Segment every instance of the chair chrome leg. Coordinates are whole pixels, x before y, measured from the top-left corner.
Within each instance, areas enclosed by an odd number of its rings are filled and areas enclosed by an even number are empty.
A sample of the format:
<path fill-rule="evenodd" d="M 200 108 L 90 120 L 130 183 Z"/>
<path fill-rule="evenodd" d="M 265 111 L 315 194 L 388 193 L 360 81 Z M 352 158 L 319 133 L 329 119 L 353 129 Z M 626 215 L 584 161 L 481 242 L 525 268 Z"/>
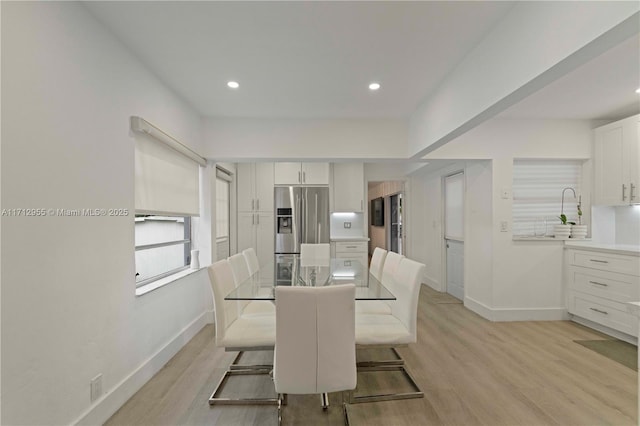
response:
<path fill-rule="evenodd" d="M 274 405 L 278 404 L 278 398 L 225 398 L 218 396 L 230 376 L 249 375 L 264 375 L 269 374 L 270 370 L 263 369 L 265 370 L 227 370 L 211 395 L 209 399 L 209 404 L 214 405 L 218 404 L 223 405 Z"/>
<path fill-rule="evenodd" d="M 321 396 L 321 402 L 323 410 L 327 410 L 329 405 L 329 401 L 328 394 L 326 393 L 322 393 Z"/>
<path fill-rule="evenodd" d="M 241 358 L 245 351 L 239 351 L 237 355 L 234 359 L 229 367 L 230 370 L 255 370 L 272 369 L 274 365 L 270 364 L 260 364 L 248 365 L 238 364 Z"/>
<path fill-rule="evenodd" d="M 401 371 L 414 390 L 410 392 L 378 394 L 373 395 L 359 396 L 352 395 L 350 402 L 353 404 L 359 403 L 370 402 L 394 400 L 419 398 L 423 398 L 424 394 L 419 387 L 414 379 L 405 366 L 378 366 L 374 367 L 364 367 L 358 368 L 358 372 L 375 371 Z"/>
<path fill-rule="evenodd" d="M 404 361 L 402 357 L 399 353 L 396 348 L 392 347 L 391 350 L 396 358 L 394 359 L 375 361 L 362 361 L 357 363 L 357 367 L 365 367 L 386 366 L 400 366 L 404 365 Z"/>
<path fill-rule="evenodd" d="M 282 404 L 283 406 L 282 399 L 282 394 L 279 394 L 277 405 L 278 411 L 277 409 L 278 422 L 278 426 L 281 426 L 282 422 Z"/>

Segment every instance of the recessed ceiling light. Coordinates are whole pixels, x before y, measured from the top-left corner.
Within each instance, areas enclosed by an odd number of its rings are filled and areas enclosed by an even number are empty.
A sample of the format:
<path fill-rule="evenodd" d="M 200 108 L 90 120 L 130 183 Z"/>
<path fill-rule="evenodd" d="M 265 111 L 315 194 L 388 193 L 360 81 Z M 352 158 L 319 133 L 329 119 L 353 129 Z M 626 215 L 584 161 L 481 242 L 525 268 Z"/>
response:
<path fill-rule="evenodd" d="M 639 94 L 640 94 L 640 88 L 639 88 L 634 91 Z"/>
<path fill-rule="evenodd" d="M 235 81 L 230 81 L 226 83 L 229 88 L 235 89 L 239 88 L 239 83 Z"/>
<path fill-rule="evenodd" d="M 378 83 L 373 83 L 369 84 L 369 89 L 373 91 L 378 90 L 380 88 L 380 84 Z"/>

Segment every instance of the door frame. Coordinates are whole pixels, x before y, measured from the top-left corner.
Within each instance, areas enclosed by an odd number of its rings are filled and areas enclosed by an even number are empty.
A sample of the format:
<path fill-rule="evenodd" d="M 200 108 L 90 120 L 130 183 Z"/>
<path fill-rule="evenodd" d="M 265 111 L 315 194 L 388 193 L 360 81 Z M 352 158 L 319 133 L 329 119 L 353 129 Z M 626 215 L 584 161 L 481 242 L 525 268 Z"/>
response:
<path fill-rule="evenodd" d="M 464 229 L 463 230 L 463 240 L 452 239 L 452 240 L 464 242 L 464 233 L 466 233 L 466 211 L 466 179 L 465 168 L 461 168 L 441 176 L 441 221 L 442 225 L 441 230 L 441 277 L 442 275 L 441 292 L 448 293 L 447 249 L 446 226 L 446 188 L 445 184 L 447 178 L 461 174 L 464 176 L 463 183 L 463 209 L 462 209 Z M 463 279 L 463 295 L 466 295 L 466 286 Z"/>

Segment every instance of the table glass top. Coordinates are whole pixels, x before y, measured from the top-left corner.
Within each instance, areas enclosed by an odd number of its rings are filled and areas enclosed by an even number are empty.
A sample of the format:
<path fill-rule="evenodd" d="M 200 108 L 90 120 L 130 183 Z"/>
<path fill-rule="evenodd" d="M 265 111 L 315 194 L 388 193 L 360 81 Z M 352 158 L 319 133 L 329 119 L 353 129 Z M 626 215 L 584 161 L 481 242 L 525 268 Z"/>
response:
<path fill-rule="evenodd" d="M 267 265 L 262 265 L 259 271 L 241 284 L 224 298 L 228 300 L 275 300 L 275 285 L 302 286 L 323 286 L 352 283 L 356 285 L 356 300 L 395 300 L 395 296 L 378 280 L 370 274 L 367 267 L 356 260 L 335 258 L 322 262 L 305 262 L 296 257 L 291 257 L 284 260 L 279 260 Z"/>

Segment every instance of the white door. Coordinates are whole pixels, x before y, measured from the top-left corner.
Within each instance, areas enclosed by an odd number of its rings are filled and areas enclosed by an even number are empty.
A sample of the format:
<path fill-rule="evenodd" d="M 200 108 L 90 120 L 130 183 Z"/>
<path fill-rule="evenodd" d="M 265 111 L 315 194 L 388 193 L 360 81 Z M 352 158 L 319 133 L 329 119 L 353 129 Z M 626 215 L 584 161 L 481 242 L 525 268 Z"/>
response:
<path fill-rule="evenodd" d="M 464 174 L 461 172 L 454 175 L 448 176 L 444 180 L 445 230 L 446 264 L 446 281 L 447 293 L 461 300 L 464 300 Z"/>
<path fill-rule="evenodd" d="M 247 212 L 238 212 L 237 229 L 237 252 L 240 252 L 245 249 L 255 247 L 255 230 L 256 214 Z"/>
<path fill-rule="evenodd" d="M 260 213 L 255 215 L 255 228 L 256 232 L 255 247 L 256 252 L 260 265 L 264 265 L 273 260 L 275 249 L 274 245 L 275 239 L 275 230 L 274 217 L 273 213 Z"/>
<path fill-rule="evenodd" d="M 330 171 L 329 163 L 301 163 L 302 179 L 301 183 L 309 185 L 329 185 L 329 169 Z"/>
<path fill-rule="evenodd" d="M 256 201 L 255 210 L 257 211 L 273 213 L 274 209 L 274 163 L 255 163 L 255 193 Z"/>
<path fill-rule="evenodd" d="M 274 183 L 277 185 L 294 185 L 302 183 L 301 164 L 298 162 L 294 163 L 288 162 L 281 162 L 275 163 L 274 170 Z"/>

